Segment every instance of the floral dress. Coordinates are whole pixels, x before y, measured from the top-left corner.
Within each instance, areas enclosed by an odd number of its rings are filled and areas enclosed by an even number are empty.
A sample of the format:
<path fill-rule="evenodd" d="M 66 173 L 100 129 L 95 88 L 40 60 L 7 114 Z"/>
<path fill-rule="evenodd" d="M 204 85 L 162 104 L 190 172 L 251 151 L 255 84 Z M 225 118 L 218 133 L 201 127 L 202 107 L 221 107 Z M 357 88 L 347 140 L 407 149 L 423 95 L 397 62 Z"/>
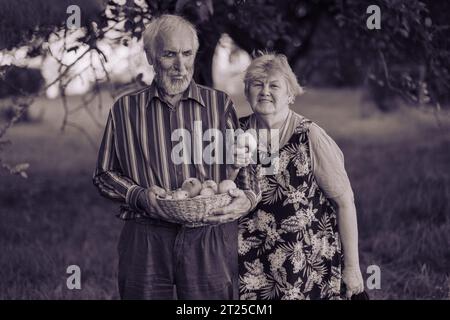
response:
<path fill-rule="evenodd" d="M 240 298 L 244 300 L 283 299 L 288 300 L 311 299 L 341 299 L 341 269 L 342 259 L 340 238 L 338 233 L 336 211 L 319 187 L 312 172 L 308 136 L 308 127 L 312 122 L 304 118 L 295 129 L 293 134 L 286 144 L 280 148 L 278 161 L 274 164 L 278 167 L 277 174 L 260 176 L 262 199 L 256 208 L 249 214 L 241 219 L 239 225 L 239 262 Z M 241 119 L 241 126 L 246 131 L 249 125 L 248 117 Z"/>

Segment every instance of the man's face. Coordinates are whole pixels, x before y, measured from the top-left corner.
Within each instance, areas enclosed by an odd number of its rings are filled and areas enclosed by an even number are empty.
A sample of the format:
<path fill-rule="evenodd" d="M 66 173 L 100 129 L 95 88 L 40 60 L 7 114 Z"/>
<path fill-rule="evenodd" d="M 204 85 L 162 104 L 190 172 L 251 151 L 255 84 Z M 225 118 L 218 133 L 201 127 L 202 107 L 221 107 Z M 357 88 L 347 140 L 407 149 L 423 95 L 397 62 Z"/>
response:
<path fill-rule="evenodd" d="M 194 70 L 195 50 L 193 36 L 191 30 L 181 29 L 181 30 L 165 32 L 159 35 L 156 45 L 154 67 L 156 73 L 155 78 L 158 87 L 164 91 L 167 95 L 175 95 L 180 94 L 186 90 L 191 82 Z"/>

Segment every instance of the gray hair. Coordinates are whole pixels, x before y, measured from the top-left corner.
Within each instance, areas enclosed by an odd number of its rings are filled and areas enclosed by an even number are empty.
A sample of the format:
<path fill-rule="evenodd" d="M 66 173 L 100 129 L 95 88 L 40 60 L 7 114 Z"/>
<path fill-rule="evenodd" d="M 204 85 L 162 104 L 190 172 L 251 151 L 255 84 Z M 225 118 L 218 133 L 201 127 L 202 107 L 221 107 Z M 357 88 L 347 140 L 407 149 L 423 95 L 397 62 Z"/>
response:
<path fill-rule="evenodd" d="M 193 24 L 184 18 L 176 15 L 165 14 L 153 19 L 149 25 L 146 28 L 143 34 L 144 49 L 148 57 L 154 62 L 156 51 L 156 45 L 158 38 L 158 36 L 162 33 L 170 31 L 178 31 L 186 28 L 192 32 L 193 39 L 194 43 L 194 53 L 196 53 L 199 47 L 199 42 L 196 28 Z"/>
<path fill-rule="evenodd" d="M 267 77 L 268 73 L 272 71 L 280 72 L 286 80 L 288 95 L 294 97 L 303 93 L 304 89 L 299 84 L 296 75 L 292 70 L 285 55 L 265 52 L 258 52 L 257 56 L 252 61 L 246 70 L 244 81 L 246 94 L 247 94 L 251 83 L 256 80 Z"/>

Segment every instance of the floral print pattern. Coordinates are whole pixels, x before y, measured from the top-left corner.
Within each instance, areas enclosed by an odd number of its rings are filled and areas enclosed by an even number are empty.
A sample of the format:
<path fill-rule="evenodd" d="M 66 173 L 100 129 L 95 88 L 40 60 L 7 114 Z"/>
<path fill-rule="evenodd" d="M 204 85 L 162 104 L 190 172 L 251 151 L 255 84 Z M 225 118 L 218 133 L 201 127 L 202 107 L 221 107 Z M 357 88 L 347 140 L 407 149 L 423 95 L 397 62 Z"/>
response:
<path fill-rule="evenodd" d="M 341 273 L 342 256 L 340 239 L 337 229 L 337 219 L 335 210 L 318 186 L 312 173 L 308 139 L 309 120 L 304 119 L 286 145 L 281 148 L 276 163 L 278 171 L 275 175 L 259 176 L 262 193 L 262 200 L 252 212 L 240 220 L 239 231 L 239 265 L 240 293 L 241 299 L 284 299 L 289 300 L 312 299 L 340 299 L 342 278 Z M 240 123 L 245 131 L 248 124 L 245 117 Z"/>

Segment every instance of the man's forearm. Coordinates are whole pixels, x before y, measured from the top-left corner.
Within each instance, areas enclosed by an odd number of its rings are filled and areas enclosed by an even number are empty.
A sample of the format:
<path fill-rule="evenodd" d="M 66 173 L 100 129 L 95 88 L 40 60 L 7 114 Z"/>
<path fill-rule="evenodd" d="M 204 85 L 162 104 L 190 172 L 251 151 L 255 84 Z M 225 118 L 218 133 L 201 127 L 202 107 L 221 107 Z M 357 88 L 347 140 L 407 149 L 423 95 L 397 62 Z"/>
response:
<path fill-rule="evenodd" d="M 93 179 L 93 183 L 98 189 L 101 195 L 109 199 L 117 201 L 128 204 L 132 210 L 139 210 L 138 203 L 139 196 L 145 188 L 142 187 L 136 184 L 130 179 L 121 175 L 120 173 L 113 171 L 105 171 L 95 175 Z"/>

